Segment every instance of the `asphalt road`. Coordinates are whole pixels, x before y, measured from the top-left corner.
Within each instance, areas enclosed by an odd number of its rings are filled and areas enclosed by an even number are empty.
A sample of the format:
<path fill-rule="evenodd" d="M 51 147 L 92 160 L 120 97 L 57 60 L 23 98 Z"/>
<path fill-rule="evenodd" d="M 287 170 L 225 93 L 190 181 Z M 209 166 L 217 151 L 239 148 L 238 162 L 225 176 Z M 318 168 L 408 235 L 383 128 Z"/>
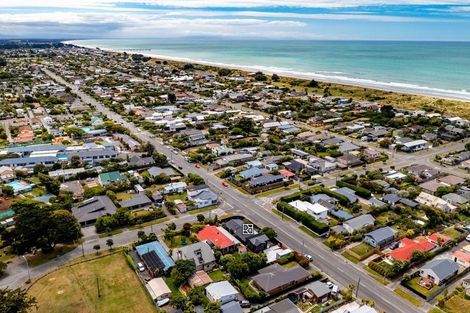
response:
<path fill-rule="evenodd" d="M 109 118 L 129 129 L 135 135 L 144 141 L 147 141 L 154 145 L 157 151 L 166 155 L 176 167 L 180 169 L 184 174 L 195 173 L 203 177 L 215 192 L 218 192 L 228 207 L 226 211 L 242 214 L 261 227 L 271 227 L 277 230 L 279 240 L 295 250 L 312 255 L 314 259 L 313 264 L 344 287 L 353 284 L 357 286 L 360 279 L 358 297 L 374 300 L 377 306 L 386 312 L 393 313 L 409 313 L 422 311 L 400 297 L 391 290 L 376 281 L 367 274 L 345 259 L 335 254 L 318 240 L 314 240 L 310 236 L 299 230 L 296 224 L 284 221 L 264 207 L 256 203 L 253 197 L 244 194 L 233 188 L 222 186 L 219 179 L 202 168 L 196 168 L 179 155 L 174 153 L 170 149 L 154 138 L 147 132 L 139 129 L 134 125 L 128 122 L 118 114 L 110 110 L 102 104 L 80 90 L 75 86 L 68 83 L 60 77 L 48 70 L 44 70 L 48 75 L 61 84 L 68 86 L 86 103 L 90 104 Z M 130 243 L 136 239 L 135 234 L 130 232 L 120 234 L 112 239 L 119 238 L 115 245 Z M 85 244 L 91 247 L 96 243 Z"/>

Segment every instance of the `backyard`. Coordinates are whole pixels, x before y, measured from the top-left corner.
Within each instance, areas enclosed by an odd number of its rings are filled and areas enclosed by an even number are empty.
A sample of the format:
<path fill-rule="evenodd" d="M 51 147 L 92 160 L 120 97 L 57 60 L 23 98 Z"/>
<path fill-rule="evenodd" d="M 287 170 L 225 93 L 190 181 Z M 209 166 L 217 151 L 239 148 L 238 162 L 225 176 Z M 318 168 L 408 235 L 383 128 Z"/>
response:
<path fill-rule="evenodd" d="M 464 296 L 464 292 L 460 292 L 460 293 L 454 296 L 447 301 L 445 303 L 445 309 L 453 313 L 466 313 L 470 312 L 470 300 L 465 299 Z"/>
<path fill-rule="evenodd" d="M 408 287 L 416 291 L 425 297 L 426 297 L 434 291 L 438 289 L 440 287 L 436 285 L 434 286 L 430 289 L 429 290 L 419 285 L 420 279 L 422 278 L 418 277 L 416 277 L 406 282 L 407 287 Z"/>
<path fill-rule="evenodd" d="M 35 312 L 59 313 L 64 312 L 78 312 L 82 313 L 93 312 L 134 312 L 138 313 L 156 312 L 155 308 L 136 275 L 129 267 L 123 253 L 119 252 L 111 255 L 63 268 L 40 279 L 30 288 L 29 294 L 37 299 L 39 307 Z"/>

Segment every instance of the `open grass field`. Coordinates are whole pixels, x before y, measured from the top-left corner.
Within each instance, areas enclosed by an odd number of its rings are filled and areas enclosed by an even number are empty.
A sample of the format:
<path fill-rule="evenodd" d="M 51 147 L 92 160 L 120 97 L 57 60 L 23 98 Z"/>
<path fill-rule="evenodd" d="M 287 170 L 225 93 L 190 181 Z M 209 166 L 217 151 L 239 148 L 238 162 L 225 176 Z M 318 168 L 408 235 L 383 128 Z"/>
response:
<path fill-rule="evenodd" d="M 62 245 L 59 245 L 55 247 L 55 248 L 52 252 L 48 253 L 44 253 L 40 251 L 38 252 L 34 255 L 27 256 L 28 262 L 31 267 L 35 267 L 45 263 L 57 257 L 65 254 L 75 249 L 78 245 L 79 244 L 66 244 Z"/>
<path fill-rule="evenodd" d="M 466 300 L 463 296 L 461 292 L 459 295 L 454 296 L 447 301 L 445 303 L 445 309 L 446 309 L 451 312 L 456 313 L 466 313 L 470 312 L 470 300 Z"/>
<path fill-rule="evenodd" d="M 36 297 L 39 307 L 34 312 L 43 313 L 60 313 L 64 312 L 91 313 L 99 312 L 114 313 L 124 312 L 147 313 L 157 312 L 154 305 L 133 271 L 128 267 L 124 255 L 119 252 L 105 257 L 74 265 L 61 269 L 42 278 L 33 285 L 29 291 L 30 295 Z M 98 284 L 100 291 L 100 296 L 98 296 Z"/>

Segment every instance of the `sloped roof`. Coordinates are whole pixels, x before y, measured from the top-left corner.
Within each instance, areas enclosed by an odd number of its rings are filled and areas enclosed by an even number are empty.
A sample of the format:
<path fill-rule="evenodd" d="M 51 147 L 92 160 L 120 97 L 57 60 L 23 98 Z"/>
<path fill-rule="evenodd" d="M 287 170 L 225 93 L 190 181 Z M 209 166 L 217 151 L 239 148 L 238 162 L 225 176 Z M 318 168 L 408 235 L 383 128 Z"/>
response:
<path fill-rule="evenodd" d="M 434 259 L 427 263 L 423 266 L 422 265 L 421 270 L 425 270 L 426 269 L 431 270 L 437 275 L 440 280 L 443 280 L 448 278 L 452 276 L 459 268 L 458 264 L 456 262 L 446 259 Z"/>

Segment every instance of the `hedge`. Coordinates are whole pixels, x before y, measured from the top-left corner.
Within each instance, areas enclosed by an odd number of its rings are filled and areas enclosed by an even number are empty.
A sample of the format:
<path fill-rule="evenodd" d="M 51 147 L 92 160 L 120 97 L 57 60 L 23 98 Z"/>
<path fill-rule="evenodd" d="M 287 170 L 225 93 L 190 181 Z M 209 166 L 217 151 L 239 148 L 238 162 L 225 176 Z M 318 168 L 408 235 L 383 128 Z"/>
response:
<path fill-rule="evenodd" d="M 310 215 L 308 213 L 299 211 L 287 203 L 282 201 L 277 204 L 277 210 L 278 210 L 292 218 L 301 223 L 313 231 L 321 236 L 329 231 L 329 226 L 316 220 Z"/>
<path fill-rule="evenodd" d="M 281 201 L 286 202 L 288 203 L 293 201 L 298 200 L 304 195 L 310 195 L 319 194 L 323 193 L 331 197 L 335 198 L 343 205 L 347 205 L 350 203 L 349 199 L 345 196 L 335 192 L 327 188 L 320 186 L 316 186 L 309 189 L 302 191 L 296 192 L 290 195 L 281 198 Z"/>
<path fill-rule="evenodd" d="M 341 181 L 337 181 L 336 184 L 339 187 L 346 187 L 351 189 L 355 191 L 358 196 L 362 197 L 367 199 L 371 197 L 371 193 L 368 189 L 355 185 L 346 182 L 339 180 Z"/>
<path fill-rule="evenodd" d="M 135 271 L 137 270 L 137 268 L 132 258 L 129 254 L 126 254 L 126 260 L 130 268 Z"/>

